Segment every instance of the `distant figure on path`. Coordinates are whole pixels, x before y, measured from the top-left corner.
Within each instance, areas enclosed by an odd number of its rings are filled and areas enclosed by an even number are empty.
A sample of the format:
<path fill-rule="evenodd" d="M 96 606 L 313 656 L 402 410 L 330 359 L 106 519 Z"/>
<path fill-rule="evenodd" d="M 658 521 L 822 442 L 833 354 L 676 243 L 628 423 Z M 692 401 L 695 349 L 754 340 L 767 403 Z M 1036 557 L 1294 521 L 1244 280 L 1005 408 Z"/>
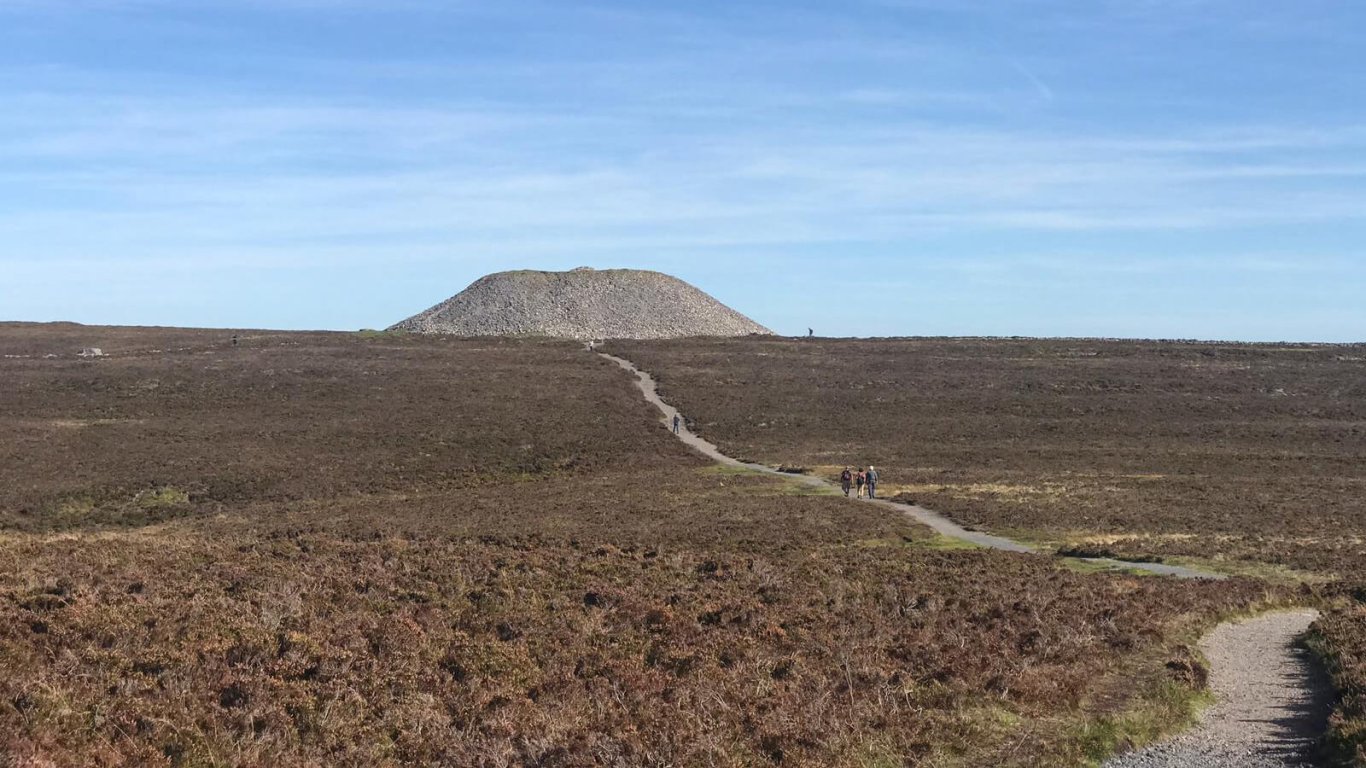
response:
<path fill-rule="evenodd" d="M 814 330 L 810 328 L 808 328 L 808 338 L 814 338 Z"/>
<path fill-rule="evenodd" d="M 850 467 L 845 467 L 840 476 L 840 483 L 845 497 L 849 497 L 853 480 L 853 474 Z"/>
<path fill-rule="evenodd" d="M 855 478 L 856 484 L 856 498 L 862 499 L 864 494 L 864 488 L 866 480 L 866 475 L 864 469 L 860 468 L 857 473 Z"/>
<path fill-rule="evenodd" d="M 675 414 L 673 418 L 673 431 L 676 435 L 680 433 L 681 420 L 681 416 L 679 414 Z"/>
<path fill-rule="evenodd" d="M 876 497 L 876 489 L 879 479 L 878 473 L 874 466 L 870 465 L 866 474 L 865 483 L 866 481 L 868 498 L 872 499 Z"/>

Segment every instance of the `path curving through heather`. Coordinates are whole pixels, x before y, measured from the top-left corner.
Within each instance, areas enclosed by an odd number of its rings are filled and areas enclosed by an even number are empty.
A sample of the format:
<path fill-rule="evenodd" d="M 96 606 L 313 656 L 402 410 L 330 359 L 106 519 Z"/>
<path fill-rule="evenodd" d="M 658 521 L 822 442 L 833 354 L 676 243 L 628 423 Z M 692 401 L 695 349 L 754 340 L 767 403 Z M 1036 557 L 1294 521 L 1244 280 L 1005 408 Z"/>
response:
<path fill-rule="evenodd" d="M 1037 553 L 1030 545 L 1007 538 L 965 528 L 937 512 L 915 505 L 909 505 L 882 499 L 860 500 L 850 499 L 851 503 L 871 504 L 906 515 L 946 537 L 993 549 L 1024 553 Z M 788 474 L 766 465 L 741 461 L 724 454 L 714 445 L 682 426 L 677 435 L 680 440 L 696 451 L 720 464 L 778 476 L 816 488 L 838 489 L 835 484 L 816 476 Z M 590 345 L 586 349 L 612 362 L 634 375 L 638 389 L 661 413 L 661 423 L 671 430 L 673 418 L 680 412 L 660 398 L 654 378 L 626 359 L 597 351 Z M 1223 575 L 1185 567 L 1159 563 L 1139 563 L 1098 558 L 1072 558 L 1078 560 L 1113 569 L 1135 570 L 1184 578 L 1223 579 Z"/>
<path fill-rule="evenodd" d="M 1202 640 L 1200 646 L 1211 667 L 1210 687 L 1217 700 L 1195 728 L 1170 741 L 1106 761 L 1103 768 L 1308 768 L 1319 764 L 1315 754 L 1319 735 L 1324 732 L 1332 703 L 1332 688 L 1322 672 L 1297 641 L 1317 617 L 1317 611 L 1299 610 L 1265 614 L 1251 619 L 1221 624 Z"/>
<path fill-rule="evenodd" d="M 1319 666 L 1297 642 L 1318 615 L 1314 610 L 1289 610 L 1221 624 L 1201 640 L 1201 649 L 1210 665 L 1210 686 L 1216 701 L 1194 729 L 1164 743 L 1111 759 L 1102 768 L 1312 768 L 1319 736 L 1324 733 L 1332 700 L 1332 687 Z M 872 504 L 904 514 L 945 536 L 988 548 L 1033 554 L 1036 550 L 1021 542 L 965 528 L 932 510 L 880 499 L 855 500 L 849 503 Z M 691 448 L 720 464 L 778 476 L 814 487 L 838 490 L 835 484 L 818 477 L 783 473 L 773 467 L 734 459 L 683 426 L 676 436 Z M 662 425 L 670 429 L 678 411 L 660 398 L 654 378 L 623 358 L 596 352 L 634 375 L 638 389 L 660 412 Z M 1137 563 L 1105 559 L 1075 558 L 1102 566 L 1186 578 L 1224 579 L 1220 574 L 1157 563 Z"/>

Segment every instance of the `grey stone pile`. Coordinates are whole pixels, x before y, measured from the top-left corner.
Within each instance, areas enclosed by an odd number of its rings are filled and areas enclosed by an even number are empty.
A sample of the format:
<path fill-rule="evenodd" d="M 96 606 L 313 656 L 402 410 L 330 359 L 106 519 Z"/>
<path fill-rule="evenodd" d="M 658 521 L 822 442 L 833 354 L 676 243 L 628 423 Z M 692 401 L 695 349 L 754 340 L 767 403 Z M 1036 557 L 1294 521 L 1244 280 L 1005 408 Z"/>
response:
<path fill-rule="evenodd" d="M 538 336 L 580 339 L 658 339 L 700 336 L 740 336 L 772 332 L 683 281 L 659 272 L 623 269 L 601 271 L 583 268 L 567 272 L 515 271 L 488 275 L 445 302 L 393 326 L 391 330 L 471 336 Z"/>

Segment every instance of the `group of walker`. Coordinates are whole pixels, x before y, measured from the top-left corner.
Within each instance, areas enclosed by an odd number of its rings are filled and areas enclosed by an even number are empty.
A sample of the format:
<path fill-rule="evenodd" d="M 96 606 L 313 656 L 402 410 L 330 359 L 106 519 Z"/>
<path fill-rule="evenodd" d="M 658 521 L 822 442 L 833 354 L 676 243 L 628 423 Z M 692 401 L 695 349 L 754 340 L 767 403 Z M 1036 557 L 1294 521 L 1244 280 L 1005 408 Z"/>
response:
<path fill-rule="evenodd" d="M 840 476 L 840 484 L 845 496 L 849 497 L 852 489 L 854 490 L 858 499 L 866 498 L 875 499 L 879 476 L 874 466 L 870 465 L 865 469 L 860 467 L 856 472 L 850 467 L 845 467 Z"/>
<path fill-rule="evenodd" d="M 853 490 L 857 499 L 875 499 L 879 479 L 879 475 L 874 466 L 870 465 L 865 469 L 860 467 L 855 473 L 851 467 L 845 467 L 840 476 L 840 483 L 845 497 L 849 497 Z M 681 415 L 675 412 L 671 420 L 672 431 L 676 434 L 680 434 L 684 425 Z"/>

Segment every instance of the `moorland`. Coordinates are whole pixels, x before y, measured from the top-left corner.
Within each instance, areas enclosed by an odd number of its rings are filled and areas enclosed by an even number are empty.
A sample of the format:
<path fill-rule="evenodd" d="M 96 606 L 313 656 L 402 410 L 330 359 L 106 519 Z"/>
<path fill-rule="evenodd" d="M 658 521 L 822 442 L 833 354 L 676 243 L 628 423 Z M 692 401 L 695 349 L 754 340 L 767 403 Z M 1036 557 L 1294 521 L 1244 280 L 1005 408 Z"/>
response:
<path fill-rule="evenodd" d="M 810 340 L 754 339 L 611 343 L 608 350 L 631 359 L 654 375 L 663 396 L 690 416 L 697 431 L 729 454 L 832 476 L 845 464 L 878 466 L 885 495 L 927 506 L 971 526 L 1024 539 L 1061 553 L 1172 561 L 1295 584 L 1321 585 L 1330 606 L 1312 641 L 1327 658 L 1343 698 L 1334 720 L 1339 749 L 1366 765 L 1366 590 L 1366 345 L 1240 344 L 1072 339 L 946 339 Z"/>
<path fill-rule="evenodd" d="M 1251 578 L 1193 582 L 1077 568 L 1060 559 L 958 548 L 904 519 L 777 479 L 712 467 L 675 441 L 617 367 L 566 342 L 455 339 L 398 335 L 198 331 L 0 324 L 0 754 L 15 765 L 541 765 L 1079 765 L 1183 723 L 1200 699 L 1204 670 L 1189 644 L 1219 618 L 1303 597 L 1301 590 Z M 670 394 L 687 398 L 680 374 L 663 365 Z M 106 357 L 80 360 L 74 351 L 100 346 Z"/>

